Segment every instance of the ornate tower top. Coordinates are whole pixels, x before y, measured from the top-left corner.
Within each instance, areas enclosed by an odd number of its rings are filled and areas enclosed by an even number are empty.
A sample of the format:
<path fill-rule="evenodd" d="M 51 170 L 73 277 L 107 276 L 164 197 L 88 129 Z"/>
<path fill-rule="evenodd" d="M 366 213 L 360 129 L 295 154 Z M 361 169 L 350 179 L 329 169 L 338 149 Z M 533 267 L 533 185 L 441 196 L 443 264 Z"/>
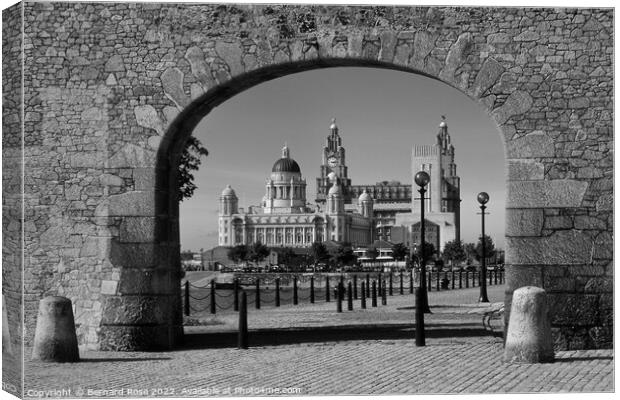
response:
<path fill-rule="evenodd" d="M 290 152 L 288 146 L 287 148 L 287 144 L 285 141 L 284 147 L 282 149 L 282 158 L 290 158 Z"/>

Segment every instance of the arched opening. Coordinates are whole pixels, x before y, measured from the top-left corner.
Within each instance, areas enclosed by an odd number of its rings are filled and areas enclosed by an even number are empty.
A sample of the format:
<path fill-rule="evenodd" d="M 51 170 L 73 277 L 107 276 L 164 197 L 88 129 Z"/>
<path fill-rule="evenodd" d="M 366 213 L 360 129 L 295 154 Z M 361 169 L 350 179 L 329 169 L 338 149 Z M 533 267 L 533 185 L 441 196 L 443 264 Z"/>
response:
<path fill-rule="evenodd" d="M 378 62 L 342 59 L 335 59 L 301 63 L 288 63 L 259 70 L 253 73 L 242 75 L 211 90 L 195 100 L 183 110 L 171 125 L 166 133 L 158 154 L 158 178 L 162 183 L 161 188 L 168 187 L 168 196 L 162 196 L 158 214 L 171 216 L 163 227 L 169 233 L 179 252 L 181 244 L 181 234 L 179 228 L 180 212 L 178 203 L 174 195 L 176 191 L 176 173 L 179 155 L 187 138 L 214 108 L 244 91 L 264 82 L 305 71 L 339 67 L 369 67 L 384 71 L 388 69 L 397 71 L 402 80 L 416 76 L 423 76 L 424 81 L 430 78 L 446 87 L 452 86 L 426 74 L 396 65 Z M 485 177 L 478 176 L 480 182 L 468 182 L 474 189 L 461 193 L 462 198 L 467 197 L 467 217 L 465 223 L 468 227 L 468 241 L 473 242 L 479 236 L 479 216 L 475 215 L 477 211 L 474 192 L 485 190 L 490 191 L 484 184 Z M 503 208 L 505 201 L 505 195 L 502 191 L 505 179 L 503 172 L 505 164 L 502 141 L 496 141 L 493 151 L 500 161 L 501 168 L 490 168 L 495 172 L 499 172 L 502 188 L 491 195 L 496 201 L 495 209 L 502 210 L 497 217 L 503 230 Z M 290 232 L 275 233 L 266 230 L 254 232 L 256 238 L 264 243 L 282 243 L 297 242 L 295 234 L 302 238 L 308 233 Z M 406 194 L 406 188 L 377 187 L 371 185 L 366 188 L 374 196 L 380 196 L 391 201 L 403 198 L 411 198 L 411 192 Z M 419 129 L 427 131 L 425 143 L 432 143 L 435 138 L 437 125 L 440 116 L 444 111 L 440 108 L 432 113 L 426 113 L 424 124 L 428 127 Z M 472 158 L 477 148 L 482 157 L 484 144 L 479 137 L 470 136 L 470 141 L 476 142 L 469 146 L 465 157 Z M 318 161 L 302 165 L 306 179 L 313 180 L 318 168 Z M 399 179 L 411 184 L 411 168 L 409 159 L 404 168 L 407 173 Z M 323 236 L 323 221 L 315 219 L 317 228 L 314 238 Z M 407 158 L 411 153 L 411 147 L 415 144 L 412 140 L 400 144 L 406 148 Z M 316 120 L 314 131 L 321 131 L 325 126 L 327 121 Z M 374 183 L 373 178 L 365 179 L 358 174 L 357 183 Z M 322 132 L 320 137 L 315 139 L 318 150 L 325 137 Z M 248 198 L 243 207 L 258 201 L 260 197 Z M 386 132 L 381 132 L 383 139 L 390 138 L 389 127 L 385 127 Z M 473 107 L 480 107 L 461 93 L 462 101 L 469 101 Z M 274 159 L 277 154 L 269 153 L 262 156 L 268 160 Z M 424 97 L 423 91 L 410 94 L 415 98 Z M 364 188 L 354 187 L 356 197 L 360 195 Z M 308 189 L 308 198 L 314 197 L 313 188 Z M 346 140 L 349 146 L 353 138 L 345 133 Z M 497 126 L 489 120 L 489 125 L 497 132 Z M 463 165 L 464 155 L 460 155 L 459 165 Z M 293 138 L 301 134 L 296 132 L 291 134 Z M 235 223 L 235 233 L 240 222 Z M 203 168 L 209 168 L 209 160 Z M 451 87 L 449 91 L 461 90 Z M 397 143 L 402 137 L 394 138 Z M 382 177 L 389 178 L 389 172 Z M 454 127 L 454 131 L 459 131 L 459 127 Z M 392 147 L 399 146 L 391 142 Z M 499 246 L 504 246 L 502 239 Z"/>

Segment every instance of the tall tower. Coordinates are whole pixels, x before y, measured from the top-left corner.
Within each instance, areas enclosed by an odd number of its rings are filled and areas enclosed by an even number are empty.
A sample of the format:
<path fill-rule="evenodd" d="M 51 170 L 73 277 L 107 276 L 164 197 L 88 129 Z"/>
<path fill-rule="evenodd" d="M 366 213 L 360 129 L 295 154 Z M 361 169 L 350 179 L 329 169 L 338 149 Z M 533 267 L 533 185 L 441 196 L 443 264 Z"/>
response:
<path fill-rule="evenodd" d="M 442 250 L 446 242 L 454 240 L 460 240 L 460 179 L 457 174 L 455 160 L 455 151 L 448 130 L 448 126 L 443 115 L 439 128 L 434 145 L 414 145 L 412 153 L 412 178 L 418 171 L 424 171 L 428 173 L 431 179 L 427 188 L 425 203 L 425 218 L 427 222 L 426 241 L 434 244 L 438 250 Z M 421 241 L 419 235 L 420 199 L 414 196 L 412 200 L 412 213 L 408 216 L 397 217 L 397 223 L 411 226 L 412 242 L 417 243 Z M 414 181 L 412 188 L 418 188 Z"/>
<path fill-rule="evenodd" d="M 328 191 L 327 200 L 326 214 L 329 218 L 330 222 L 328 228 L 328 239 L 335 241 L 342 241 L 346 240 L 345 221 L 344 199 L 340 185 L 335 181 L 332 186 Z"/>
<path fill-rule="evenodd" d="M 222 192 L 219 199 L 218 237 L 218 242 L 220 246 L 227 246 L 232 245 L 234 232 L 233 231 L 233 216 L 238 213 L 238 198 L 235 192 L 230 185 L 228 185 Z"/>
<path fill-rule="evenodd" d="M 326 140 L 326 144 L 323 149 L 322 159 L 322 163 L 320 167 L 320 175 L 317 179 L 317 186 L 316 203 L 325 203 L 327 194 L 335 181 L 341 186 L 343 195 L 346 203 L 351 203 L 350 192 L 351 181 L 348 177 L 348 168 L 345 161 L 345 150 L 342 146 L 342 140 L 339 135 L 339 131 L 334 117 L 330 126 L 330 133 Z"/>

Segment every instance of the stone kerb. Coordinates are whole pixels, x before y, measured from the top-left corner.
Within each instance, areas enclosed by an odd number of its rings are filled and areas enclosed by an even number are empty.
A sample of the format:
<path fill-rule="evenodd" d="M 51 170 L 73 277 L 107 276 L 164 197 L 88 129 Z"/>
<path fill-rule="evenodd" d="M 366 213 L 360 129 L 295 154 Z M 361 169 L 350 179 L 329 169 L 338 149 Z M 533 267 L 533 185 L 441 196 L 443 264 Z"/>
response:
<path fill-rule="evenodd" d="M 153 336 L 175 328 L 181 311 L 156 299 L 176 299 L 178 251 L 178 207 L 171 199 L 175 191 L 169 179 L 182 145 L 197 123 L 215 106 L 254 84 L 301 70 L 341 65 L 376 66 L 420 73 L 457 88 L 482 105 L 497 124 L 505 144 L 509 168 L 507 237 L 507 261 L 517 273 L 508 274 L 510 290 L 528 284 L 547 285 L 547 264 L 561 269 L 565 279 L 576 282 L 586 276 L 593 297 L 607 291 L 595 279 L 604 279 L 612 256 L 606 250 L 611 241 L 612 187 L 610 89 L 612 12 L 596 10 L 517 9 L 414 7 L 267 6 L 178 4 L 26 3 L 25 17 L 27 77 L 25 130 L 29 140 L 26 153 L 39 163 L 32 173 L 45 172 L 60 164 L 61 172 L 32 189 L 33 204 L 46 206 L 34 210 L 37 225 L 29 234 L 34 241 L 48 237 L 40 251 L 53 255 L 53 262 L 35 262 L 31 268 L 48 271 L 49 280 L 25 282 L 34 292 L 58 286 L 75 301 L 77 318 L 87 318 L 81 326 L 80 340 L 112 349 L 140 347 Z M 62 277 L 70 273 L 81 284 L 93 288 L 89 298 Z M 575 270 L 586 262 L 597 273 L 587 274 Z M 130 311 L 124 316 L 114 312 L 114 307 L 126 305 Z M 35 76 L 49 87 L 39 88 L 29 82 Z M 80 186 L 94 174 L 99 179 L 87 188 Z M 583 258 L 580 250 L 592 249 L 592 259 Z M 583 299 L 576 288 L 562 292 Z M 573 248 L 567 257 L 561 254 L 565 247 Z M 65 122 L 63 130 L 54 120 Z"/>

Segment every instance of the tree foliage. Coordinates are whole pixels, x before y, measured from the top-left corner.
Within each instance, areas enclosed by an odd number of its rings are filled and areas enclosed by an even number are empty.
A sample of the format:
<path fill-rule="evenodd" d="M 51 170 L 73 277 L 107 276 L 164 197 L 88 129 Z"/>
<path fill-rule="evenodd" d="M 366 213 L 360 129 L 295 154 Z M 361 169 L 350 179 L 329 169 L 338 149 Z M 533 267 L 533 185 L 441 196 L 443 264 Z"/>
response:
<path fill-rule="evenodd" d="M 249 254 L 248 250 L 248 246 L 244 245 L 236 245 L 228 250 L 227 257 L 237 263 L 244 262 L 248 260 L 248 256 Z"/>
<path fill-rule="evenodd" d="M 270 249 L 266 246 L 259 242 L 255 242 L 248 250 L 248 259 L 255 264 L 265 259 L 270 253 Z"/>
<path fill-rule="evenodd" d="M 428 242 L 424 242 L 424 255 L 425 263 L 429 263 L 427 262 L 432 259 L 434 254 L 436 253 L 436 250 L 433 244 Z M 418 245 L 414 248 L 414 252 L 412 254 L 412 259 L 419 263 L 421 261 L 422 247 Z"/>
<path fill-rule="evenodd" d="M 493 257 L 496 251 L 495 246 L 491 237 L 485 234 L 484 238 L 485 250 L 485 254 L 486 258 Z M 475 252 L 476 260 L 481 261 L 483 256 L 482 251 L 482 246 L 483 242 L 482 240 L 482 236 L 480 236 L 475 248 Z"/>
<path fill-rule="evenodd" d="M 467 259 L 467 255 L 464 248 L 463 242 L 459 240 L 452 240 L 454 241 L 447 242 L 444 247 L 443 256 L 444 261 L 451 260 L 454 264 L 454 262 L 459 263 Z"/>
<path fill-rule="evenodd" d="M 179 164 L 178 189 L 178 200 L 182 201 L 192 196 L 197 186 L 194 181 L 193 171 L 197 171 L 202 162 L 201 158 L 208 156 L 208 151 L 196 137 L 190 136 L 183 151 Z"/>
<path fill-rule="evenodd" d="M 327 261 L 329 259 L 329 255 L 328 251 L 326 247 L 323 243 L 319 242 L 314 242 L 311 247 L 310 251 L 310 255 L 314 264 Z"/>
<path fill-rule="evenodd" d="M 406 257 L 408 253 L 408 248 L 402 243 L 397 243 L 393 245 L 392 250 L 392 256 L 395 260 L 399 261 L 403 261 Z"/>
<path fill-rule="evenodd" d="M 356 262 L 357 258 L 353 252 L 352 246 L 348 243 L 344 243 L 338 247 L 337 252 L 335 256 L 335 260 L 338 265 L 350 265 Z"/>

